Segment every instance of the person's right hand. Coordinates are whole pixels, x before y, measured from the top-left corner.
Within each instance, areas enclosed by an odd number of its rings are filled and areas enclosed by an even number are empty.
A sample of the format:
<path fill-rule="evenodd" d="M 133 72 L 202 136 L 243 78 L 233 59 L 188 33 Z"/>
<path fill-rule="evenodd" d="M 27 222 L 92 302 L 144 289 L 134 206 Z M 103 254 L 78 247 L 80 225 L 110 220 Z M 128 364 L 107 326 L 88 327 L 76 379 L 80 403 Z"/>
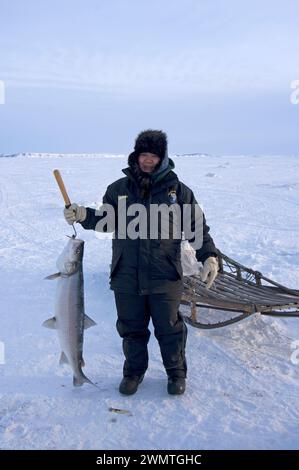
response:
<path fill-rule="evenodd" d="M 84 206 L 80 206 L 75 203 L 74 203 L 69 206 L 69 207 L 64 209 L 63 213 L 66 220 L 70 225 L 74 224 L 76 222 L 82 222 L 86 219 L 87 213 L 86 209 Z"/>

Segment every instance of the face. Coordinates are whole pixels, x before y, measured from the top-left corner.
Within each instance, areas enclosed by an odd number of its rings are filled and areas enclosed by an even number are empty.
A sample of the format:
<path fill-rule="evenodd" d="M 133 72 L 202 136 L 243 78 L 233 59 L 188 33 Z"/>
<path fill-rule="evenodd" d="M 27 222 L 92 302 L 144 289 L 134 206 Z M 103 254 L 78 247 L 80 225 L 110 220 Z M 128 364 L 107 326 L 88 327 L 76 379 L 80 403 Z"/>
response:
<path fill-rule="evenodd" d="M 146 152 L 139 154 L 138 161 L 141 170 L 144 172 L 148 173 L 152 173 L 159 162 L 160 158 L 155 154 L 147 152 Z"/>

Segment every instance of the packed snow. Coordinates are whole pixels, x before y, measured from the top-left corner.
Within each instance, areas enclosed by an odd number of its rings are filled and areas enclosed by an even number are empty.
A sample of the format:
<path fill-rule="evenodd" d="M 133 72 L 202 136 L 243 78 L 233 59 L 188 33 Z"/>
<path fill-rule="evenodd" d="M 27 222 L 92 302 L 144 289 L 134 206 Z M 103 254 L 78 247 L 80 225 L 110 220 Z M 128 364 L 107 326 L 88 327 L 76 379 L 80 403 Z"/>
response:
<path fill-rule="evenodd" d="M 72 201 L 94 207 L 101 199 L 108 184 L 122 176 L 121 169 L 126 166 L 126 156 L 96 155 L 23 154 L 10 158 L 0 158 L 0 202 L 1 212 L 0 283 L 1 289 L 0 346 L 0 449 L 9 449 L 299 449 L 299 356 L 292 348 L 299 339 L 299 319 L 279 319 L 256 315 L 238 324 L 217 330 L 196 330 L 189 326 L 187 348 L 188 370 L 187 390 L 183 396 L 168 396 L 166 388 L 166 379 L 157 342 L 152 334 L 150 344 L 150 364 L 145 379 L 134 396 L 124 397 L 119 394 L 118 385 L 122 375 L 123 358 L 120 338 L 115 329 L 116 314 L 113 293 L 109 288 L 108 277 L 111 254 L 111 239 L 107 236 L 100 236 L 77 225 L 78 235 L 85 240 L 84 272 L 86 313 L 97 322 L 97 326 L 85 332 L 84 356 L 86 364 L 84 371 L 99 387 L 86 385 L 78 389 L 73 387 L 70 367 L 58 365 L 60 353 L 56 332 L 41 327 L 42 322 L 51 316 L 54 308 L 55 281 L 44 280 L 45 276 L 56 272 L 55 262 L 72 232 L 62 216 L 63 202 L 52 173 L 55 168 L 60 169 Z M 229 256 L 292 288 L 299 289 L 299 156 L 216 156 L 203 154 L 173 156 L 179 178 L 192 188 L 203 208 L 216 245 Z M 120 414 L 110 409 L 124 410 Z"/>

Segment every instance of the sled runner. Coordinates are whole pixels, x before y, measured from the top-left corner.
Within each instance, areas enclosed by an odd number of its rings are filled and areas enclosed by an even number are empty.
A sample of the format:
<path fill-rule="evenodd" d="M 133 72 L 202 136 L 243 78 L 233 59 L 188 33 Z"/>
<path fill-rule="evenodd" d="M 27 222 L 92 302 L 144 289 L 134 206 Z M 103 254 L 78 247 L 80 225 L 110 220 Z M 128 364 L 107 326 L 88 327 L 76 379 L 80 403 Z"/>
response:
<path fill-rule="evenodd" d="M 242 320 L 256 313 L 267 315 L 285 317 L 299 317 L 299 290 L 290 289 L 264 276 L 259 272 L 246 267 L 225 255 L 219 251 L 219 258 L 220 270 L 216 279 L 210 289 L 206 289 L 205 284 L 201 280 L 199 275 L 184 276 L 184 290 L 181 302 L 182 308 L 180 312 L 185 322 L 197 328 L 213 329 L 226 326 Z M 188 305 L 190 309 L 183 308 Z"/>

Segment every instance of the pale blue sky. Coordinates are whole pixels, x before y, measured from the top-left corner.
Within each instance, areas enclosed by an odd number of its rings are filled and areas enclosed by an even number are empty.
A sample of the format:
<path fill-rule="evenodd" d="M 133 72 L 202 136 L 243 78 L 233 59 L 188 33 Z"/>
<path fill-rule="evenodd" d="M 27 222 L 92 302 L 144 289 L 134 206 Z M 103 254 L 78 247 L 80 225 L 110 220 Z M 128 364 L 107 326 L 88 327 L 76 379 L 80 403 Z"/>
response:
<path fill-rule="evenodd" d="M 102 152 L 125 153 L 131 150 L 137 133 L 144 128 L 160 128 L 168 132 L 170 153 L 204 152 L 221 154 L 236 153 L 299 153 L 299 107 L 290 103 L 291 81 L 299 78 L 299 27 L 299 0 L 268 1 L 212 0 L 138 0 L 59 0 L 38 1 L 30 0 L 0 0 L 0 80 L 5 81 L 6 103 L 0 106 L 0 153 L 29 152 Z"/>

